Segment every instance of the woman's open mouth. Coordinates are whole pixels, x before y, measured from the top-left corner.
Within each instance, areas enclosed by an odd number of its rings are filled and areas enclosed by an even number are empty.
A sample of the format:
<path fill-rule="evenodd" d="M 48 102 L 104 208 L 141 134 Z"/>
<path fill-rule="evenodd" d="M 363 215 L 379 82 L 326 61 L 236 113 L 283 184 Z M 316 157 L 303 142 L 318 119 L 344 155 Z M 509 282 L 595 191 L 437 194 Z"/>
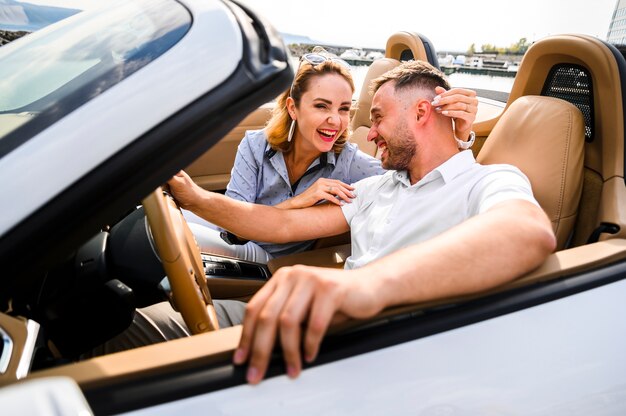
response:
<path fill-rule="evenodd" d="M 317 131 L 321 138 L 326 142 L 333 142 L 336 138 L 338 132 L 337 130 L 333 130 L 319 129 Z"/>

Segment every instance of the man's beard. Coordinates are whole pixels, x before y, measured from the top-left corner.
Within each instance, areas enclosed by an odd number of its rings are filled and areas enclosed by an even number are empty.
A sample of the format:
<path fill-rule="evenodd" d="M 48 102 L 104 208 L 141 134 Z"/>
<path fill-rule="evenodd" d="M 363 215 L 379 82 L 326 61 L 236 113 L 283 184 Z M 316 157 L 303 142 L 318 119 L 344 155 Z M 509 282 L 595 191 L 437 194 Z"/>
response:
<path fill-rule="evenodd" d="M 386 140 L 387 154 L 382 163 L 382 167 L 389 170 L 408 170 L 411 162 L 416 153 L 416 146 L 414 138 L 408 129 L 404 120 L 396 129 L 392 142 Z"/>

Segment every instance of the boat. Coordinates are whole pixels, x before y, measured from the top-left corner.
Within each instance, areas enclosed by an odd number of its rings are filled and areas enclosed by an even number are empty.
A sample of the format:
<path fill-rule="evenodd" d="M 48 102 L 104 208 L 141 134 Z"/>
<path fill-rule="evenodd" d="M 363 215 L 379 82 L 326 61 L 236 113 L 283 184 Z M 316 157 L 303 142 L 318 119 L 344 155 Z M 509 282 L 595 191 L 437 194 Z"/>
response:
<path fill-rule="evenodd" d="M 350 48 L 352 49 L 347 49 L 339 56 L 345 61 L 352 65 L 369 65 L 373 62 L 374 58 L 369 56 L 363 49 L 359 48 Z"/>

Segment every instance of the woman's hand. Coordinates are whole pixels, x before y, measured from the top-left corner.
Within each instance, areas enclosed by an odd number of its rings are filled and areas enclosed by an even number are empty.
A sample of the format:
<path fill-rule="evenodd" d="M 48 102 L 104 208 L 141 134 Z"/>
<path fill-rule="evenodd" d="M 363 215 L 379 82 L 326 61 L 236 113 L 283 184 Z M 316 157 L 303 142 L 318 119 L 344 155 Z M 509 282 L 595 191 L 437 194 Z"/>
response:
<path fill-rule="evenodd" d="M 181 208 L 187 209 L 193 211 L 194 207 L 200 199 L 200 196 L 203 191 L 203 189 L 197 185 L 187 173 L 181 170 L 167 182 L 170 188 L 170 192 L 179 204 Z"/>
<path fill-rule="evenodd" d="M 455 125 L 455 136 L 461 140 L 467 141 L 477 114 L 478 102 L 475 91 L 461 88 L 455 88 L 447 90 L 441 87 L 436 87 L 435 91 L 438 95 L 433 100 L 432 104 L 437 112 L 454 119 Z"/>
<path fill-rule="evenodd" d="M 345 203 L 350 203 L 356 195 L 352 192 L 355 188 L 336 179 L 320 178 L 312 185 L 302 193 L 279 204 L 275 207 L 286 209 L 303 208 L 312 206 L 320 201 L 324 200 L 337 205 L 342 205 Z"/>

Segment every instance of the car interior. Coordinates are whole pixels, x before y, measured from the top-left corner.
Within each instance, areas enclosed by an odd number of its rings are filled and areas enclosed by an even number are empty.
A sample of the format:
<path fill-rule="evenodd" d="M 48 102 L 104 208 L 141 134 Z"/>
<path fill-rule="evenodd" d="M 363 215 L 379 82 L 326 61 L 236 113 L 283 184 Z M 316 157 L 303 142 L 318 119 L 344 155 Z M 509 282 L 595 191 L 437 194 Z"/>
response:
<path fill-rule="evenodd" d="M 534 284 L 567 277 L 603 265 L 609 265 L 626 258 L 626 188 L 624 178 L 624 139 L 626 60 L 616 48 L 593 37 L 581 35 L 556 35 L 533 43 L 525 55 L 506 103 L 480 98 L 477 119 L 474 125 L 477 139 L 472 151 L 481 164 L 508 163 L 518 166 L 530 179 L 536 198 L 551 220 L 558 242 L 557 250 L 536 270 L 488 293 L 391 308 L 372 320 L 350 322 L 334 328 L 331 332 L 350 330 L 386 320 L 396 315 L 463 303 L 469 299 L 512 290 Z M 106 401 L 105 386 L 115 383 L 138 389 L 137 381 L 147 380 L 155 375 L 228 361 L 240 338 L 241 326 L 210 332 L 200 323 L 196 336 L 78 362 L 73 359 L 79 351 L 54 339 L 52 347 L 54 358 L 49 366 L 41 365 L 28 378 L 67 375 L 76 380 L 90 399 Z M 278 258 L 262 265 L 202 252 L 202 264 L 196 247 L 187 247 L 187 270 L 192 266 L 203 279 L 197 283 L 210 298 L 248 300 L 279 267 L 296 264 L 341 267 L 350 253 L 349 237 L 345 235 L 319 240 L 313 250 Z M 407 59 L 423 59 L 438 67 L 434 46 L 422 35 L 411 32 L 397 32 L 388 39 L 385 57 L 373 62 L 366 77 L 351 121 L 352 139 L 362 150 L 376 157 L 376 146 L 365 140 L 370 126 L 369 113 L 371 95 L 367 86 L 371 80 Z M 262 128 L 269 118 L 273 104 L 269 102 L 250 114 L 221 140 L 186 169 L 196 182 L 208 190 L 224 191 L 229 179 L 238 144 L 246 130 Z M 178 231 L 156 230 L 178 225 L 158 224 L 152 219 L 179 218 L 167 212 L 176 207 L 158 190 L 143 202 L 156 241 L 159 234 L 168 236 Z M 0 315 L 0 325 L 22 335 L 22 339 L 15 339 L 11 356 L 21 357 L 32 322 Z M 0 368 L 0 385 L 11 381 L 1 373 L 22 377 L 28 373 L 28 363 L 9 359 L 7 369 Z M 144 224 L 138 219 L 111 228 L 111 237 L 134 234 Z M 116 319 L 127 322 L 133 312 L 122 296 L 116 296 L 117 307 L 123 311 Z M 143 300 L 147 304 L 155 300 L 153 291 Z M 116 293 L 123 292 L 125 284 L 116 282 Z M 130 261 L 147 246 L 127 255 Z M 167 244 L 156 242 L 161 255 Z M 66 335 L 64 328 L 58 328 L 59 339 Z M 151 209 L 161 210 L 160 214 L 149 214 Z M 151 204 L 160 204 L 160 208 L 147 208 Z M 97 239 L 90 244 L 104 244 Z M 142 264 L 143 268 L 159 266 Z M 137 270 L 129 266 L 129 274 Z"/>

